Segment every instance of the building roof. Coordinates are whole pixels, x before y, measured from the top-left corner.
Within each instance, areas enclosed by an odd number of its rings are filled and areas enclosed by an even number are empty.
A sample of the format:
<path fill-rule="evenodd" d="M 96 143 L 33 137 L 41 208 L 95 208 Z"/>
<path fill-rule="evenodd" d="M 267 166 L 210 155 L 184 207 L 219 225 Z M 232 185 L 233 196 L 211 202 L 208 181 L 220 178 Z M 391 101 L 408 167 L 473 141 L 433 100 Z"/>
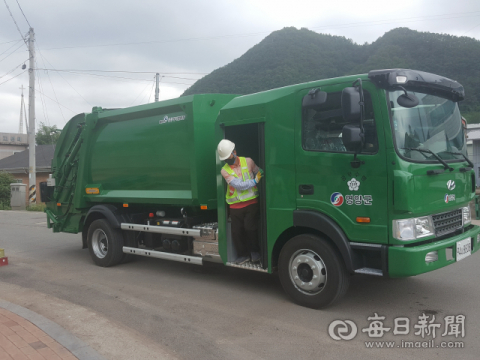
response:
<path fill-rule="evenodd" d="M 17 133 L 8 133 L 0 132 L 0 144 L 17 145 L 21 145 L 23 146 L 28 145 L 28 136 L 27 134 Z"/>
<path fill-rule="evenodd" d="M 467 134 L 467 139 L 470 140 L 480 140 L 480 129 L 478 129 L 474 131 L 469 131 Z"/>
<path fill-rule="evenodd" d="M 11 172 L 23 171 L 29 169 L 29 149 L 19 152 L 7 157 L 0 160 L 0 170 Z M 37 172 L 49 172 L 51 169 L 51 162 L 53 158 L 55 149 L 55 145 L 37 145 L 35 149 L 36 151 L 36 164 Z"/>

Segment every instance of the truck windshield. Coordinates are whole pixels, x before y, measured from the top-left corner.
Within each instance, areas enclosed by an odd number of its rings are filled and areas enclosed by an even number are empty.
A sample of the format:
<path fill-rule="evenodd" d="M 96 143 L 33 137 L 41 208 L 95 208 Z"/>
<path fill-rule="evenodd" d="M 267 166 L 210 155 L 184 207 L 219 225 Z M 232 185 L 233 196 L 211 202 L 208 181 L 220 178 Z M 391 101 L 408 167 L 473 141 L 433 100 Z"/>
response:
<path fill-rule="evenodd" d="M 397 98 L 405 92 L 401 91 L 388 91 L 390 103 L 390 114 L 396 143 L 397 151 L 401 156 L 416 162 L 438 161 L 434 156 L 426 152 L 416 151 L 412 149 L 420 149 L 429 150 L 437 155 L 444 160 L 460 159 L 462 157 L 451 153 L 454 152 L 459 152 L 466 155 L 466 146 L 465 137 L 460 114 L 457 103 L 451 101 L 437 96 L 421 93 L 408 92 L 415 94 L 419 100 L 419 104 L 412 108 L 406 108 L 398 105 Z"/>

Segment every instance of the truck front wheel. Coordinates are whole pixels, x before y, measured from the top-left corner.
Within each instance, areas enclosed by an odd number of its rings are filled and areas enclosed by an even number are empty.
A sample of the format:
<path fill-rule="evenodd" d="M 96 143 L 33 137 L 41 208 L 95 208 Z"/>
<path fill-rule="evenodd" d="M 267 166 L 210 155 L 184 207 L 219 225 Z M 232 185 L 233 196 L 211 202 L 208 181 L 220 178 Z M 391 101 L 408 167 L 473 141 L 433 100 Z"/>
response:
<path fill-rule="evenodd" d="M 347 291 L 349 284 L 350 276 L 347 271 L 343 260 L 335 249 L 325 240 L 317 236 L 311 235 L 298 235 L 287 242 L 282 249 L 279 258 L 279 275 L 282 286 L 297 304 L 311 308 L 319 308 L 324 307 L 340 299 Z"/>
<path fill-rule="evenodd" d="M 96 265 L 104 267 L 109 267 L 117 264 L 123 260 L 123 235 L 121 231 L 112 227 L 106 219 L 99 219 L 92 222 L 88 230 L 87 238 L 89 251 L 92 258 Z"/>

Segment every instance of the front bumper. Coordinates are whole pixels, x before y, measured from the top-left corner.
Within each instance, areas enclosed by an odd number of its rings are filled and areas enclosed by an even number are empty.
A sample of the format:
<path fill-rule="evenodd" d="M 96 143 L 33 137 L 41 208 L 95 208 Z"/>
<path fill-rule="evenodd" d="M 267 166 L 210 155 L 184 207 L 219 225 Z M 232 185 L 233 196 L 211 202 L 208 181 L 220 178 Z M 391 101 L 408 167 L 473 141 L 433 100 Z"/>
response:
<path fill-rule="evenodd" d="M 400 247 L 390 246 L 388 252 L 388 272 L 390 277 L 404 277 L 417 275 L 438 269 L 456 262 L 456 242 L 469 238 L 473 239 L 471 250 L 472 255 L 479 249 L 480 244 L 477 240 L 477 236 L 480 232 L 480 226 L 474 226 L 462 234 L 446 239 L 428 244 L 410 247 Z M 426 263 L 425 259 L 427 252 L 438 251 L 438 260 L 432 262 Z M 451 248 L 453 259 L 447 260 L 446 248 Z"/>

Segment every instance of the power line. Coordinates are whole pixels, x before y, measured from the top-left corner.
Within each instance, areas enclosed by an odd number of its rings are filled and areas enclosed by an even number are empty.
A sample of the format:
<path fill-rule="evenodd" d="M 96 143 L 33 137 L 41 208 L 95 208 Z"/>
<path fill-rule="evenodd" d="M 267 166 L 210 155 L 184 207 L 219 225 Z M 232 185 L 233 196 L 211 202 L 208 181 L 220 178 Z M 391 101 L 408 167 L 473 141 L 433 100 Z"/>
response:
<path fill-rule="evenodd" d="M 153 93 L 154 88 L 155 84 L 155 82 L 153 82 L 152 87 L 149 93 L 148 103 L 150 103 L 150 99 Z"/>
<path fill-rule="evenodd" d="M 131 105 L 132 107 L 133 105 L 136 101 L 145 91 L 149 86 L 151 84 L 147 84 L 147 86 L 145 86 L 138 96 L 135 98 Z"/>
<path fill-rule="evenodd" d="M 318 27 L 313 27 L 310 29 L 333 28 L 340 28 L 358 26 L 368 26 L 385 25 L 401 21 L 413 22 L 418 21 L 439 20 L 443 20 L 468 16 L 479 16 L 480 11 L 470 12 L 454 13 L 433 15 L 422 17 L 413 17 L 381 20 L 372 22 L 373 21 L 332 25 L 326 25 Z M 271 33 L 271 31 L 261 31 L 263 32 L 237 34 L 233 34 L 208 37 L 200 37 L 165 40 L 142 41 L 138 42 L 120 43 L 105 44 L 93 45 L 71 46 L 43 49 L 46 50 L 74 49 L 77 48 L 103 47 L 145 44 L 157 43 L 158 44 L 184 41 L 201 40 L 210 40 L 233 37 L 242 37 L 262 35 L 266 33 Z M 444 16 L 449 16 L 442 19 L 437 19 Z M 451 16 L 453 15 L 465 15 L 463 16 Z"/>
<path fill-rule="evenodd" d="M 76 111 L 74 111 L 59 103 L 53 99 L 46 95 L 42 92 L 40 90 L 36 90 L 46 97 L 53 101 L 57 103 L 61 106 L 70 111 L 76 114 L 78 114 L 78 112 Z"/>
<path fill-rule="evenodd" d="M 47 123 L 48 127 L 49 125 L 49 119 L 47 113 L 48 113 L 48 109 L 45 101 L 44 96 L 40 96 L 39 97 L 42 104 L 42 108 L 44 117 L 44 119 Z M 37 91 L 42 95 L 43 95 L 43 92 L 38 89 L 43 89 L 42 88 L 40 82 L 40 76 L 38 73 L 36 79 L 38 84 L 38 88 L 36 91 Z M 39 125 L 37 120 L 39 119 L 35 118 L 36 125 Z"/>
<path fill-rule="evenodd" d="M 143 79 L 124 77 L 108 75 L 95 74 L 91 73 L 87 73 L 88 70 L 62 70 L 54 69 L 38 68 L 34 69 L 37 70 L 51 71 L 60 72 L 65 72 L 78 75 L 84 75 L 101 77 L 114 78 L 129 80 L 142 81 L 152 81 L 148 79 Z M 187 80 L 197 81 L 200 79 L 179 77 L 166 75 L 162 75 L 161 77 L 172 78 Z M 152 72 L 143 72 L 121 71 L 98 71 L 101 72 L 110 72 L 133 73 L 154 73 Z M 97 71 L 95 70 L 89 70 L 92 71 Z M 186 85 L 191 85 L 190 83 Z M 180 84 L 182 83 L 177 83 Z"/>
<path fill-rule="evenodd" d="M 60 77 L 78 94 L 90 107 L 94 107 L 75 89 L 61 74 L 62 73 L 59 73 Z M 38 51 L 43 60 L 50 64 L 51 67 L 52 65 L 44 56 L 38 48 L 37 49 Z"/>
<path fill-rule="evenodd" d="M 48 72 L 47 71 L 47 76 L 49 80 L 52 90 L 54 94 L 55 98 L 57 101 L 58 103 L 58 98 L 56 94 L 55 90 L 52 83 Z M 61 108 L 59 106 L 59 109 L 65 123 L 66 123 L 65 117 Z M 37 68 L 38 66 L 36 62 Z M 45 63 L 44 64 L 45 66 Z"/>
<path fill-rule="evenodd" d="M 173 76 L 163 75 L 160 77 L 173 78 L 187 80 L 194 80 L 196 81 L 200 79 L 186 78 Z"/>
<path fill-rule="evenodd" d="M 0 56 L 1 56 L 7 52 L 9 50 L 16 45 L 21 41 L 23 40 L 21 39 L 17 41 L 16 44 L 14 44 L 11 46 L 6 50 L 0 54 Z M 15 49 L 14 53 L 16 51 Z"/>
<path fill-rule="evenodd" d="M 159 71 L 138 71 L 116 70 L 90 70 L 68 69 L 64 69 L 60 70 L 58 69 L 54 69 L 39 68 L 34 70 L 58 71 L 66 72 L 70 71 L 81 72 L 95 72 L 116 73 L 129 73 L 148 74 L 155 74 Z M 162 74 L 173 74 L 194 75 L 206 75 L 209 73 L 179 73 L 163 72 L 159 72 Z"/>
<path fill-rule="evenodd" d="M 412 22 L 430 20 L 444 20 L 448 19 L 465 17 L 474 16 L 479 16 L 480 11 L 476 11 L 472 12 L 456 13 L 433 15 L 425 17 L 413 17 L 393 19 L 380 20 L 376 21 L 360 22 L 343 24 L 333 25 L 327 25 L 316 27 L 311 27 L 311 29 L 336 28 L 340 28 L 360 26 L 369 25 L 367 26 L 385 25 L 398 22 L 400 21 L 405 22 Z M 464 16 L 451 16 L 454 15 L 462 15 L 464 14 L 469 14 Z M 439 19 L 437 18 L 445 16 L 449 17 Z M 416 18 L 418 20 L 412 20 Z"/>
<path fill-rule="evenodd" d="M 149 79 L 138 79 L 125 77 L 113 76 L 104 75 L 88 73 L 80 73 L 72 71 L 66 71 L 69 73 L 79 75 L 85 75 L 99 77 L 113 78 L 120 79 L 128 80 L 143 81 L 152 81 Z"/>
<path fill-rule="evenodd" d="M 138 42 L 122 43 L 106 44 L 94 45 L 74 46 L 54 48 L 48 48 L 43 50 L 54 50 L 67 49 L 80 48 L 101 47 L 120 46 L 127 45 L 148 44 L 157 43 L 161 44 L 162 43 L 167 43 L 183 41 L 200 40 L 209 40 L 223 38 L 242 36 L 248 36 L 261 35 L 267 32 L 263 32 L 248 34 L 227 35 L 210 37 L 205 37 L 189 38 L 169 40 L 162 40 L 146 41 Z"/>
<path fill-rule="evenodd" d="M 18 25 L 13 16 L 12 12 L 11 12 L 9 7 L 6 1 L 7 0 L 4 0 L 4 2 L 10 15 L 12 18 L 13 22 L 14 22 L 17 29 L 24 42 L 26 43 L 26 40 L 21 31 Z"/>
<path fill-rule="evenodd" d="M 479 26 L 480 26 L 480 23 L 476 25 L 465 32 L 460 36 L 463 36 L 467 33 L 473 30 Z"/>
<path fill-rule="evenodd" d="M 15 42 L 21 41 L 23 39 L 18 39 L 20 40 L 14 40 L 1 43 L 0 44 L 1 45 L 10 43 Z"/>
<path fill-rule="evenodd" d="M 8 72 L 1 76 L 0 75 L 0 79 L 6 76 L 16 70 L 16 69 L 24 64 L 24 62 L 21 63 L 14 68 Z"/>
<path fill-rule="evenodd" d="M 19 47 L 9 54 L 2 59 L 0 61 L 1 62 L 6 59 L 10 56 L 16 52 L 22 47 L 23 47 L 23 44 L 20 44 L 20 47 Z"/>
<path fill-rule="evenodd" d="M 18 1 L 18 0 L 15 1 L 17 2 L 19 9 L 20 7 L 20 10 L 26 21 L 29 26 L 30 29 L 32 27 L 29 22 L 24 13 L 23 10 L 20 5 Z"/>
<path fill-rule="evenodd" d="M 35 70 L 55 71 L 60 72 L 64 72 L 72 74 L 81 76 L 85 75 L 89 76 L 100 77 L 109 78 L 110 80 L 117 81 L 152 81 L 149 79 L 143 79 L 133 78 L 114 76 L 96 74 L 88 73 L 85 72 L 81 73 L 74 71 L 63 70 L 47 69 L 42 69 L 38 68 Z M 190 86 L 194 84 L 188 84 L 176 82 L 162 82 L 165 84 L 170 84 L 185 85 Z M 196 81 L 199 79 L 190 79 Z"/>
<path fill-rule="evenodd" d="M 192 86 L 193 84 L 180 83 L 174 82 L 162 82 L 162 84 L 175 84 L 179 85 L 177 84 L 181 85 Z"/>
<path fill-rule="evenodd" d="M 24 70 L 24 71 L 19 74 L 18 74 L 15 76 L 1 83 L 0 84 L 0 85 L 4 84 L 17 77 L 21 75 L 27 71 L 28 70 Z"/>

